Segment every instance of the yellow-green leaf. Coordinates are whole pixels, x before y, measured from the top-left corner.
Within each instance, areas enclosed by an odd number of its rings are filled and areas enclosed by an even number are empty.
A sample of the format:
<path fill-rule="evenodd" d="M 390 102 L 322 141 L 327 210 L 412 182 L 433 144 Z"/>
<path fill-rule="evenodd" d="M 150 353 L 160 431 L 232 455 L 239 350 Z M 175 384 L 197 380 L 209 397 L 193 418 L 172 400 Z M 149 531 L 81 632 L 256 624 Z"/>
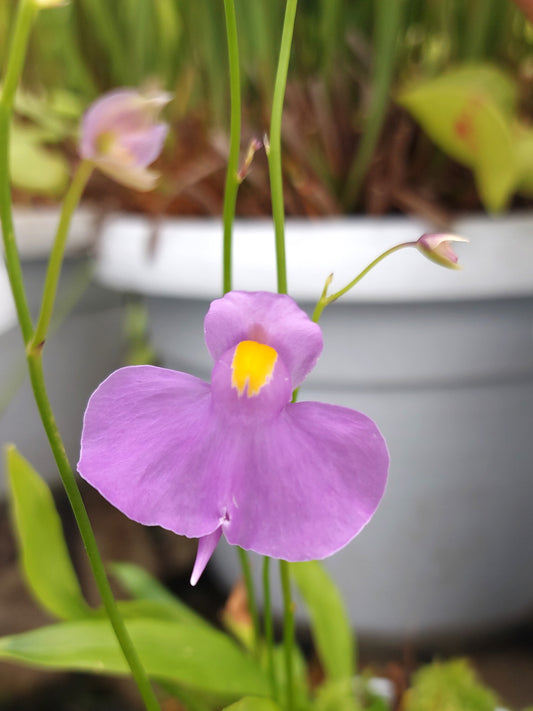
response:
<path fill-rule="evenodd" d="M 490 65 L 477 64 L 452 70 L 436 78 L 419 82 L 404 89 L 397 96 L 397 101 L 409 111 L 435 143 L 450 156 L 473 170 L 481 200 L 489 210 L 496 211 L 504 208 L 519 180 L 519 161 L 513 135 L 514 114 L 516 103 L 516 86 L 513 80 L 500 70 Z"/>
<path fill-rule="evenodd" d="M 497 698 L 494 692 L 481 684 L 468 662 L 463 659 L 456 659 L 443 663 L 436 662 L 420 669 L 414 676 L 412 686 L 406 694 L 402 706 L 407 711 L 432 711 L 436 709 L 446 709 L 446 711 L 494 711 L 498 704 Z"/>
<path fill-rule="evenodd" d="M 188 688 L 221 695 L 228 699 L 250 695 L 257 696 L 269 696 L 269 685 L 264 673 L 253 659 L 245 654 L 230 637 L 214 629 L 167 620 L 145 619 L 126 620 L 127 628 L 140 659 L 149 676 L 157 680 L 175 682 Z M 109 622 L 104 619 L 87 619 L 82 621 L 64 622 L 29 632 L 0 639 L 0 658 L 43 668 L 123 675 L 130 672 Z"/>
<path fill-rule="evenodd" d="M 226 708 L 222 711 L 281 711 L 281 707 L 277 703 L 270 699 L 258 697 L 246 697 Z"/>
<path fill-rule="evenodd" d="M 129 594 L 134 597 L 139 604 L 137 609 L 142 610 L 144 604 L 153 603 L 153 608 L 157 613 L 184 623 L 201 625 L 210 627 L 208 622 L 177 598 L 158 581 L 142 568 L 134 564 L 125 562 L 116 562 L 111 565 L 112 574 Z M 135 610 L 135 605 L 130 603 L 126 606 L 131 610 Z"/>
<path fill-rule="evenodd" d="M 290 564 L 291 572 L 309 612 L 313 637 L 317 652 L 327 677 L 332 680 L 342 680 L 353 677 L 355 663 L 355 649 L 354 636 L 343 600 L 335 584 L 319 561 Z"/>
<path fill-rule="evenodd" d="M 60 151 L 47 148 L 43 145 L 43 131 L 37 128 L 21 126 L 15 123 L 11 127 L 10 146 L 10 173 L 13 186 L 35 193 L 55 197 L 63 194 L 69 178 L 69 166 L 67 161 Z"/>
<path fill-rule="evenodd" d="M 6 446 L 6 466 L 9 483 L 10 505 L 15 533 L 18 545 L 21 564 L 28 586 L 41 606 L 54 616 L 63 619 L 86 617 L 91 612 L 83 597 L 77 577 L 70 558 L 61 525 L 50 490 L 45 482 L 14 446 Z"/>

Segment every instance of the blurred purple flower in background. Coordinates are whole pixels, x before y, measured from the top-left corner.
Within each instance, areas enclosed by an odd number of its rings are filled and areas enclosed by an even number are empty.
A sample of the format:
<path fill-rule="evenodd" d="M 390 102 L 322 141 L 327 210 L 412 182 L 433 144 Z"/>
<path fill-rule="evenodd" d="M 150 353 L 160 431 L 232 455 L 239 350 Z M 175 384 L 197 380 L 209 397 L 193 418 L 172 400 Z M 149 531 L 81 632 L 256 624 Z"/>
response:
<path fill-rule="evenodd" d="M 144 95 L 135 89 L 119 89 L 106 94 L 93 103 L 84 115 L 81 129 L 80 154 L 83 159 L 92 162 L 102 171 L 120 183 L 138 190 L 150 190 L 154 188 L 158 177 L 157 173 L 146 168 L 160 155 L 169 127 L 164 123 L 157 121 L 161 109 L 170 101 L 169 94 L 158 92 Z"/>
<path fill-rule="evenodd" d="M 210 384 L 185 373 L 149 366 L 124 367 L 110 375 L 91 396 L 84 419 L 79 473 L 128 517 L 147 525 L 159 525 L 180 534 L 201 539 L 191 582 L 196 583 L 223 533 L 229 543 L 261 554 L 294 562 L 328 557 L 349 542 L 371 519 L 385 491 L 389 459 L 386 445 L 374 422 L 364 415 L 347 408 L 315 402 L 290 403 L 292 394 L 315 365 L 323 346 L 321 331 L 289 296 L 262 292 L 231 292 L 212 303 L 205 319 L 205 343 L 215 363 Z"/>

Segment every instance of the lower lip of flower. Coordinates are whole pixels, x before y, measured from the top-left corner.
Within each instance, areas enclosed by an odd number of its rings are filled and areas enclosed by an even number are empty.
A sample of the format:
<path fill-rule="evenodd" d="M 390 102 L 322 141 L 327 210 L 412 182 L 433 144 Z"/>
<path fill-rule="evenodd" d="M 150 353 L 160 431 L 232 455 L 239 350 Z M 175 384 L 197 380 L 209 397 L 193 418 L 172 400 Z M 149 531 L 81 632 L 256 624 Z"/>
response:
<path fill-rule="evenodd" d="M 246 340 L 239 343 L 235 351 L 231 366 L 232 372 L 232 379 L 231 384 L 233 388 L 237 389 L 238 395 L 242 396 L 245 391 L 248 398 L 258 395 L 261 390 L 271 379 L 278 355 L 275 349 L 270 346 L 254 341 Z"/>

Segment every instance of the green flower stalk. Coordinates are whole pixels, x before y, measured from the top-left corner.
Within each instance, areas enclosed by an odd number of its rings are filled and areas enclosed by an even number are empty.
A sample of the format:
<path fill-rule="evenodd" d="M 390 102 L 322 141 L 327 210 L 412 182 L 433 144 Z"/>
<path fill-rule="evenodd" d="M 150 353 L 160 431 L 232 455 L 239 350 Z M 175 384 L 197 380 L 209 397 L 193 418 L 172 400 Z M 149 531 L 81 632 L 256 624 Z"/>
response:
<path fill-rule="evenodd" d="M 322 293 L 313 313 L 312 320 L 317 324 L 325 307 L 338 299 L 349 291 L 376 266 L 387 257 L 405 248 L 414 247 L 430 260 L 441 266 L 452 269 L 460 269 L 457 256 L 451 246 L 451 242 L 469 242 L 467 238 L 446 234 L 424 234 L 418 240 L 398 244 L 386 250 L 365 267 L 353 280 L 340 290 L 330 295 L 327 292 L 333 278 L 333 274 L 328 276 Z"/>
<path fill-rule="evenodd" d="M 278 64 L 273 97 L 269 140 L 267 150 L 269 165 L 273 220 L 275 228 L 276 252 L 278 293 L 287 293 L 288 288 L 287 279 L 284 228 L 285 217 L 283 191 L 283 181 L 281 151 L 281 131 L 283 107 L 291 49 L 297 6 L 297 0 L 287 0 Z"/>
<path fill-rule="evenodd" d="M 31 27 L 39 7 L 49 7 L 58 3 L 51 0 L 22 0 L 18 7 L 0 103 L 0 214 L 6 263 L 24 343 L 27 351 L 27 360 L 31 383 L 36 403 L 66 492 L 77 522 L 89 559 L 95 580 L 108 616 L 114 631 L 148 711 L 159 711 L 159 704 L 117 608 L 104 568 L 86 510 L 53 415 L 45 384 L 42 362 L 42 349 L 52 312 L 70 218 L 78 202 L 91 169 L 87 164 L 82 163 L 64 204 L 54 248 L 52 252 L 39 324 L 35 335 L 26 297 L 21 266 L 16 243 L 12 215 L 9 164 L 9 147 L 10 127 L 16 90 L 22 70 Z"/>
<path fill-rule="evenodd" d="M 223 222 L 224 235 L 223 240 L 223 291 L 227 294 L 232 288 L 232 237 L 238 188 L 240 183 L 238 168 L 241 133 L 241 113 L 239 53 L 235 7 L 234 0 L 224 0 L 228 49 L 230 80 L 230 102 L 231 106 L 230 131 L 230 146 L 227 169 L 224 195 Z"/>

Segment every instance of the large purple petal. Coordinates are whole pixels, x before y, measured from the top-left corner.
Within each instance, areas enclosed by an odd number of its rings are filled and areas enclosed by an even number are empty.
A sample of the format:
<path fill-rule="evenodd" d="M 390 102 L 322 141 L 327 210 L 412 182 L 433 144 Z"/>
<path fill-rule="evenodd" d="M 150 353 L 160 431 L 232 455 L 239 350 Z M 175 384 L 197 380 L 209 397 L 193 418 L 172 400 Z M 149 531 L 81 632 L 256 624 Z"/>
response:
<path fill-rule="evenodd" d="M 381 500 L 386 484 L 389 458 L 385 442 L 372 420 L 360 413 L 346 408 L 314 402 L 290 404 L 275 420 L 251 431 L 244 430 L 237 435 L 241 437 L 241 455 L 232 486 L 232 498 L 227 507 L 227 522 L 223 525 L 225 536 L 229 542 L 268 556 L 294 561 L 320 559 L 332 554 L 349 542 L 369 521 Z"/>
<path fill-rule="evenodd" d="M 322 350 L 323 342 L 321 331 L 318 325 L 312 322 L 291 297 L 267 292 L 246 292 L 234 291 L 226 294 L 223 298 L 213 301 L 204 321 L 206 345 L 215 362 L 226 352 L 243 340 L 254 340 L 271 346 L 277 351 L 289 373 L 293 389 L 298 387 L 315 365 Z"/>
<path fill-rule="evenodd" d="M 189 537 L 204 537 L 220 527 L 222 512 L 219 501 L 228 499 L 228 480 L 216 475 L 223 466 L 226 430 L 212 426 L 210 389 L 208 384 L 190 375 L 151 366 L 135 366 L 120 369 L 108 377 L 91 396 L 85 415 L 78 472 L 109 501 L 132 519 L 147 525 L 158 525 Z"/>
<path fill-rule="evenodd" d="M 254 408 L 243 418 L 235 408 L 223 405 L 230 391 L 218 383 L 225 367 L 223 358 L 216 379 L 217 400 L 213 400 L 208 384 L 190 375 L 151 366 L 126 367 L 112 374 L 91 397 L 85 415 L 79 473 L 113 504 L 131 518 L 147 525 L 159 525 L 182 535 L 204 539 L 195 572 L 199 576 L 222 530 L 229 542 L 263 554 L 293 561 L 323 558 L 335 552 L 355 536 L 371 518 L 383 494 L 387 477 L 388 455 L 385 443 L 374 423 L 364 415 L 346 408 L 318 403 L 289 404 L 280 411 L 272 406 L 279 398 L 265 400 L 265 410 Z M 283 369 L 272 380 L 275 393 L 283 393 Z"/>

